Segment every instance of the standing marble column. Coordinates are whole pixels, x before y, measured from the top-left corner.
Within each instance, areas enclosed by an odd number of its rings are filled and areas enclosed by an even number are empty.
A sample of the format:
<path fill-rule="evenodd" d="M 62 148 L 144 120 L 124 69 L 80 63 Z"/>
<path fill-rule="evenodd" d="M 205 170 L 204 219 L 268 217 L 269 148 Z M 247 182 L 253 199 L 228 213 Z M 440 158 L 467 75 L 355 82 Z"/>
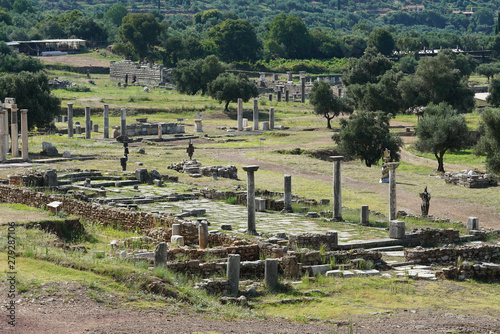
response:
<path fill-rule="evenodd" d="M 280 102 L 281 102 L 282 98 L 282 94 L 281 89 L 280 87 L 277 92 L 277 101 Z"/>
<path fill-rule="evenodd" d="M 109 138 L 109 105 L 106 104 L 102 107 L 104 108 L 103 113 L 103 137 L 105 138 Z"/>
<path fill-rule="evenodd" d="M 253 129 L 255 130 L 259 130 L 259 118 L 258 103 L 258 99 L 254 99 L 253 104 Z"/>
<path fill-rule="evenodd" d="M 274 107 L 270 107 L 269 118 L 269 127 L 272 131 L 274 129 L 275 121 L 275 109 Z"/>
<path fill-rule="evenodd" d="M 18 109 L 16 108 L 12 108 L 11 111 L 11 152 L 13 157 L 19 157 L 18 133 Z"/>
<path fill-rule="evenodd" d="M 300 74 L 301 92 L 301 102 L 304 103 L 305 103 L 305 84 L 306 82 L 305 71 L 301 71 Z"/>
<path fill-rule="evenodd" d="M 342 156 L 333 156 L 329 157 L 333 160 L 333 220 L 338 221 L 342 221 L 342 207 L 341 184 L 341 161 L 345 158 Z"/>
<path fill-rule="evenodd" d="M 288 102 L 289 102 L 289 97 L 290 93 L 289 95 L 289 90 L 286 90 L 285 93 L 285 101 Z"/>
<path fill-rule="evenodd" d="M 247 220 L 247 226 L 248 234 L 252 235 L 256 235 L 255 218 L 255 181 L 254 172 L 259 169 L 259 165 L 252 165 L 248 166 L 242 166 L 243 170 L 247 172 L 247 213 L 248 211 Z"/>
<path fill-rule="evenodd" d="M 8 110 L 6 110 L 5 116 L 5 120 L 3 124 L 4 128 L 4 142 L 6 154 L 9 152 L 9 123 L 8 114 Z M 11 109 L 13 107 L 17 107 L 17 105 L 11 105 Z"/>
<path fill-rule="evenodd" d="M 73 103 L 69 103 L 67 104 L 68 108 L 67 115 L 68 115 L 68 119 L 67 123 L 68 127 L 68 138 L 73 138 L 74 131 L 73 130 Z"/>
<path fill-rule="evenodd" d="M 0 161 L 2 162 L 6 161 L 6 159 L 8 147 L 5 146 L 5 142 L 4 138 L 5 134 L 5 128 L 4 124 L 6 121 L 7 110 L 2 108 L 0 110 Z"/>
<path fill-rule="evenodd" d="M 386 163 L 386 165 L 389 169 L 389 185 L 390 189 L 389 194 L 389 221 L 396 220 L 397 211 L 396 190 L 396 169 L 399 165 L 399 163 L 392 162 L 390 163 Z"/>
<path fill-rule="evenodd" d="M 27 109 L 21 109 L 21 131 L 22 149 L 21 151 L 22 155 L 22 159 L 25 161 L 29 161 L 28 150 L 28 119 L 27 115 L 28 111 Z"/>
<path fill-rule="evenodd" d="M 284 211 L 287 212 L 293 212 L 292 205 L 292 185 L 291 176 L 286 174 L 284 176 Z"/>
<path fill-rule="evenodd" d="M 205 221 L 201 222 L 200 222 L 198 227 L 199 237 L 199 248 L 202 249 L 206 249 L 208 244 L 208 223 Z"/>
<path fill-rule="evenodd" d="M 90 108 L 91 107 L 87 106 L 85 108 L 85 137 L 86 139 L 90 139 L 91 137 L 91 123 L 90 112 Z"/>
<path fill-rule="evenodd" d="M 265 262 L 265 285 L 267 289 L 273 291 L 276 289 L 278 282 L 278 259 L 266 259 Z"/>
<path fill-rule="evenodd" d="M 229 254 L 228 256 L 227 271 L 227 277 L 231 291 L 232 296 L 236 296 L 238 293 L 239 288 L 240 266 L 240 255 L 238 254 Z"/>
<path fill-rule="evenodd" d="M 121 134 L 122 136 L 126 136 L 126 109 L 121 109 Z"/>
<path fill-rule="evenodd" d="M 243 131 L 243 102 L 242 98 L 238 98 L 237 103 L 237 127 L 238 131 Z"/>
<path fill-rule="evenodd" d="M 367 205 L 362 205 L 361 208 L 360 223 L 365 226 L 369 226 L 369 206 Z"/>

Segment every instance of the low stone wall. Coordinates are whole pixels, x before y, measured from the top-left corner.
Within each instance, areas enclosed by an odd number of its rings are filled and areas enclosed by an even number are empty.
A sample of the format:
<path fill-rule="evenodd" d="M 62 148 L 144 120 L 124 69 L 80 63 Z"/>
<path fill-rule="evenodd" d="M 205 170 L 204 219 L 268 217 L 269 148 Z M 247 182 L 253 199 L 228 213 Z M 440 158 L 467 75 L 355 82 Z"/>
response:
<path fill-rule="evenodd" d="M 332 258 L 335 258 L 335 263 L 339 264 L 348 263 L 352 260 L 357 259 L 361 259 L 375 263 L 379 262 L 382 258 L 382 254 L 376 251 L 373 251 L 361 249 L 351 249 L 353 250 L 336 251 L 326 252 L 322 254 L 318 251 L 307 251 L 297 252 L 289 251 L 287 255 L 290 256 L 295 256 L 302 265 L 314 265 L 329 264 L 332 262 Z"/>
<path fill-rule="evenodd" d="M 420 245 L 425 247 L 432 246 L 440 244 L 456 243 L 460 241 L 459 231 L 454 229 L 424 229 L 426 230 L 421 230 L 417 232 L 418 237 L 420 241 Z"/>
<path fill-rule="evenodd" d="M 204 280 L 203 282 L 195 284 L 195 288 L 197 288 L 205 290 L 210 294 L 221 295 L 227 296 L 231 295 L 231 289 L 228 280 Z"/>
<path fill-rule="evenodd" d="M 229 254 L 239 254 L 241 261 L 254 261 L 259 259 L 259 248 L 257 244 L 253 244 L 251 245 L 247 245 L 223 247 L 214 248 L 206 249 L 196 249 L 184 247 L 172 248 L 168 250 L 167 257 L 168 260 L 175 260 L 180 258 L 187 257 L 192 260 L 200 260 L 210 258 L 214 259 L 218 259 L 227 258 Z"/>
<path fill-rule="evenodd" d="M 420 264 L 441 264 L 456 263 L 459 257 L 463 260 L 468 261 L 476 261 L 500 263 L 500 246 L 494 245 L 479 245 L 475 246 L 461 246 L 425 249 L 415 249 L 405 250 L 405 257 L 407 261 L 413 261 Z"/>
<path fill-rule="evenodd" d="M 126 132 L 127 136 L 145 136 L 158 135 L 158 123 L 141 123 L 137 124 L 126 125 Z M 174 134 L 185 133 L 184 125 L 180 125 L 176 123 L 161 123 L 162 134 Z M 117 126 L 118 131 L 121 133 L 121 127 Z"/>
<path fill-rule="evenodd" d="M 299 248 L 306 248 L 318 250 L 323 246 L 327 251 L 331 251 L 336 249 L 338 244 L 338 236 L 337 232 L 326 232 L 326 234 L 317 234 L 309 233 L 297 235 L 289 235 L 289 245 L 290 249 L 295 250 Z"/>
<path fill-rule="evenodd" d="M 98 204 L 81 201 L 57 195 L 50 195 L 25 189 L 4 185 L 0 185 L 0 202 L 5 203 L 17 203 L 39 208 L 46 207 L 50 202 L 58 201 L 62 203 L 59 210 L 71 215 L 75 215 L 87 220 L 105 225 L 119 226 L 120 228 L 133 231 L 137 230 L 142 231 L 149 229 L 157 225 L 170 226 L 177 221 L 174 217 L 159 216 L 154 214 L 143 212 L 136 212 L 104 207 Z"/>
<path fill-rule="evenodd" d="M 471 279 L 487 281 L 500 280 L 500 265 L 491 263 L 471 264 L 465 261 L 460 267 L 455 267 L 443 268 L 443 270 L 436 273 L 437 277 L 442 279 L 457 280 Z"/>
<path fill-rule="evenodd" d="M 467 171 L 462 173 L 458 173 L 446 172 L 444 176 L 445 183 L 457 185 L 469 188 L 484 188 L 497 185 L 497 181 L 489 174 L 485 174 L 477 173 L 471 170 L 472 171 Z"/>
<path fill-rule="evenodd" d="M 110 63 L 110 76 L 111 80 L 116 80 L 124 83 L 131 84 L 137 83 L 138 84 L 154 85 L 155 86 L 168 81 L 168 74 L 167 70 L 163 65 L 141 64 L 133 62 L 129 60 L 123 60 L 118 62 L 112 61 Z"/>
<path fill-rule="evenodd" d="M 204 277 L 209 277 L 215 275 L 225 275 L 226 265 L 225 263 L 215 263 L 207 262 L 203 263 L 198 260 L 192 260 L 188 261 L 167 262 L 167 268 L 172 271 L 182 273 L 187 273 L 191 275 L 199 276 Z"/>

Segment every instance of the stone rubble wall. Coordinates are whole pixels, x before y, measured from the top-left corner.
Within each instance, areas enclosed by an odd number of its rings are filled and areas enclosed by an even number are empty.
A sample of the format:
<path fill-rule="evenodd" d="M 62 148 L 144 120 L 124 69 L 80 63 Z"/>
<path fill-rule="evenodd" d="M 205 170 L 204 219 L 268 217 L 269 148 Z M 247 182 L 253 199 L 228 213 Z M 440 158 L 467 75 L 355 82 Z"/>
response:
<path fill-rule="evenodd" d="M 251 245 L 246 245 L 223 247 L 204 249 L 196 249 L 184 247 L 180 247 L 174 248 L 169 249 L 167 255 L 167 259 L 171 261 L 180 258 L 187 257 L 193 260 L 202 260 L 208 257 L 214 259 L 218 259 L 227 258 L 229 254 L 239 254 L 241 261 L 254 261 L 259 259 L 259 247 L 256 243 Z"/>
<path fill-rule="evenodd" d="M 472 264 L 465 262 L 457 268 L 453 266 L 448 268 L 443 268 L 443 270 L 436 273 L 437 277 L 442 279 L 457 280 L 471 279 L 487 281 L 500 280 L 500 265 L 490 263 Z"/>
<path fill-rule="evenodd" d="M 421 246 L 426 247 L 435 245 L 442 244 L 456 243 L 460 241 L 459 231 L 454 229 L 426 229 L 424 230 L 419 230 L 417 234 Z"/>
<path fill-rule="evenodd" d="M 161 84 L 168 82 L 168 71 L 163 65 L 141 64 L 136 63 L 129 60 L 123 60 L 118 62 L 112 61 L 110 63 L 110 79 L 125 83 L 126 76 L 128 75 L 127 84 L 133 84 L 135 79 L 135 83 L 155 86 Z"/>
<path fill-rule="evenodd" d="M 319 249 L 323 246 L 327 251 L 331 251 L 336 249 L 338 245 L 338 234 L 335 232 L 327 232 L 326 234 L 322 234 L 308 233 L 297 235 L 289 235 L 289 245 L 290 249 L 295 250 L 302 248 Z"/>
<path fill-rule="evenodd" d="M 465 173 L 458 173 L 446 172 L 444 176 L 445 183 L 457 185 L 469 188 L 484 188 L 497 185 L 497 181 L 488 174 L 483 174 L 477 173 L 473 171 L 469 171 Z"/>
<path fill-rule="evenodd" d="M 461 246 L 424 249 L 418 247 L 415 249 L 405 250 L 405 257 L 407 261 L 413 261 L 420 264 L 441 264 L 456 263 L 459 257 L 463 260 L 468 261 L 475 261 L 500 263 L 500 245 L 477 245 L 473 246 Z"/>
<path fill-rule="evenodd" d="M 177 221 L 175 218 L 162 216 L 144 212 L 136 212 L 128 211 L 112 208 L 107 208 L 95 203 L 91 203 L 56 195 L 51 195 L 11 186 L 0 185 L 0 202 L 13 204 L 15 203 L 24 204 L 33 207 L 41 208 L 45 207 L 50 203 L 56 201 L 62 202 L 59 210 L 71 215 L 75 215 L 87 220 L 101 224 L 105 226 L 109 225 L 132 231 L 138 230 L 143 231 L 157 225 L 170 226 Z"/>
<path fill-rule="evenodd" d="M 127 125 L 126 132 L 127 136 L 145 136 L 158 135 L 158 123 L 140 123 L 136 124 Z M 172 134 L 185 133 L 184 125 L 180 125 L 176 123 L 161 123 L 162 134 Z M 117 125 L 117 129 L 121 132 L 121 127 Z"/>
<path fill-rule="evenodd" d="M 382 254 L 376 251 L 373 251 L 361 249 L 353 249 L 351 250 L 326 252 L 322 254 L 318 251 L 305 251 L 297 252 L 289 251 L 287 255 L 290 256 L 295 256 L 299 262 L 303 265 L 314 265 L 329 264 L 332 262 L 332 258 L 335 258 L 335 264 L 341 264 L 348 263 L 354 259 L 362 259 L 376 263 L 380 261 L 382 257 Z"/>

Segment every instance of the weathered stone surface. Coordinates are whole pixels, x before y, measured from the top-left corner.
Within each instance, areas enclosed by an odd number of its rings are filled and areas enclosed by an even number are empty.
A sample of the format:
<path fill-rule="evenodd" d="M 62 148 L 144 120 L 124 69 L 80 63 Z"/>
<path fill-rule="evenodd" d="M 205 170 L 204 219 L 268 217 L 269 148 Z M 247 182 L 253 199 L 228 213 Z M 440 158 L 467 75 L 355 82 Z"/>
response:
<path fill-rule="evenodd" d="M 146 168 L 138 168 L 140 169 L 136 169 L 135 174 L 136 179 L 141 183 L 147 183 L 149 180 L 148 176 L 148 172 Z"/>
<path fill-rule="evenodd" d="M 165 266 L 167 262 L 167 250 L 168 252 L 167 244 L 166 242 L 162 242 L 157 245 L 157 246 L 155 250 L 154 265 L 157 266 Z"/>
<path fill-rule="evenodd" d="M 174 246 L 184 246 L 184 237 L 179 235 L 175 235 L 171 237 L 171 245 Z"/>

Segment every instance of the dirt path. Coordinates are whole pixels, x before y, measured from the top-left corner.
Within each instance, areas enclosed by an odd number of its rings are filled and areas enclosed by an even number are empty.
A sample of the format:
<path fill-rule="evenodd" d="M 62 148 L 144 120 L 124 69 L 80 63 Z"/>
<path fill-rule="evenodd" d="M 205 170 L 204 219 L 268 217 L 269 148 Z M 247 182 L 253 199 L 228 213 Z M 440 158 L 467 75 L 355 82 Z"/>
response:
<path fill-rule="evenodd" d="M 109 67 L 111 61 L 104 59 L 98 59 L 91 56 L 79 55 L 64 55 L 60 56 L 34 57 L 47 64 L 62 64 L 80 67 L 94 66 L 101 67 Z"/>
<path fill-rule="evenodd" d="M 493 209 L 487 206 L 473 203 L 459 199 L 450 199 L 438 197 L 433 197 L 431 213 L 436 217 L 448 218 L 454 221 L 466 221 L 468 217 L 472 216 L 481 217 L 481 226 L 488 228 L 500 229 L 500 213 Z M 332 176 L 296 167 L 291 167 L 272 162 L 246 157 L 244 153 L 250 150 L 239 150 L 238 152 L 222 150 L 213 153 L 215 157 L 235 163 L 249 165 L 254 164 L 259 165 L 261 169 L 290 174 L 317 181 L 332 182 Z M 372 192 L 379 196 L 388 197 L 388 189 L 387 184 L 370 183 L 357 180 L 344 175 L 342 180 L 343 186 L 351 188 L 355 190 Z M 398 210 L 402 210 L 408 213 L 419 214 L 419 210 L 421 203 L 420 198 L 413 193 L 404 189 L 398 189 L 397 198 Z M 457 165 L 446 165 L 451 169 L 461 170 L 467 168 Z M 408 158 L 417 160 L 425 158 L 416 157 L 412 158 L 410 153 L 406 153 Z M 425 161 L 420 161 L 420 163 L 425 163 Z"/>
<path fill-rule="evenodd" d="M 88 293 L 89 289 L 76 283 L 61 283 L 54 292 L 47 293 L 47 286 L 43 286 L 41 292 L 34 296 L 29 293 L 23 294 L 17 304 L 16 313 L 17 325 L 13 328 L 6 324 L 5 310 L 2 302 L 0 333 L 39 333 L 52 334 L 67 333 L 124 334 L 147 333 L 153 334 L 158 333 L 180 334 L 186 333 L 290 333 L 312 334 L 321 333 L 399 333 L 493 333 L 500 325 L 500 320 L 490 316 L 452 314 L 437 310 L 432 311 L 410 308 L 390 313 L 376 313 L 360 316 L 354 316 L 351 321 L 331 319 L 330 323 L 312 324 L 298 323 L 278 318 L 270 318 L 262 320 L 241 320 L 227 321 L 202 318 L 202 315 L 185 312 L 178 308 L 174 312 L 170 306 L 140 310 L 123 307 L 118 301 L 110 307 L 91 299 Z M 0 287 L 0 296 L 6 295 L 5 287 Z M 51 283 L 51 289 L 58 283 Z M 352 331 L 349 329 L 352 320 Z"/>

